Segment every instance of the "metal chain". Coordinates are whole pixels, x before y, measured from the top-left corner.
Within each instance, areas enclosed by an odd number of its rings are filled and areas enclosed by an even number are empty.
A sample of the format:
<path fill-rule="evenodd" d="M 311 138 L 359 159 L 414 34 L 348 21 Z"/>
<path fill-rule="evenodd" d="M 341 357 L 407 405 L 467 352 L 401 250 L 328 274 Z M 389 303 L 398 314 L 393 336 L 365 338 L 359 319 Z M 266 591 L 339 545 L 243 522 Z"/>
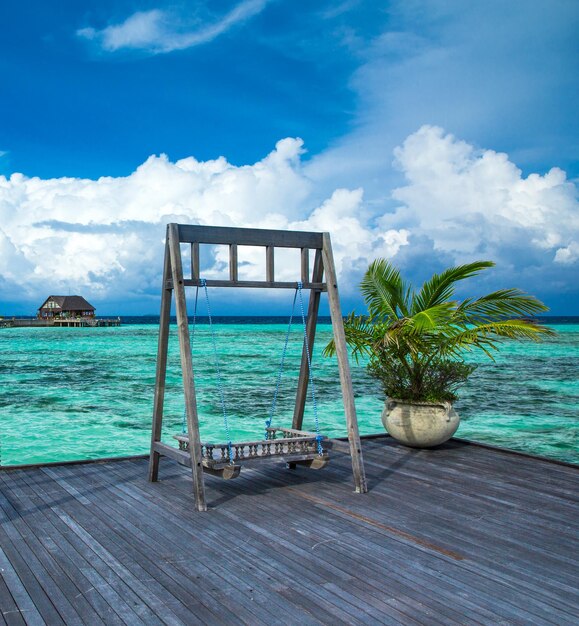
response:
<path fill-rule="evenodd" d="M 308 368 L 309 382 L 311 390 L 313 411 L 315 424 L 316 433 L 317 449 L 319 455 L 323 455 L 323 448 L 321 443 L 322 437 L 320 434 L 318 414 L 315 390 L 311 364 L 311 358 L 308 339 L 307 335 L 305 313 L 302 292 L 303 285 L 301 281 L 297 285 L 297 292 L 299 295 L 299 300 L 303 327 L 304 335 L 304 344 L 306 353 Z"/>

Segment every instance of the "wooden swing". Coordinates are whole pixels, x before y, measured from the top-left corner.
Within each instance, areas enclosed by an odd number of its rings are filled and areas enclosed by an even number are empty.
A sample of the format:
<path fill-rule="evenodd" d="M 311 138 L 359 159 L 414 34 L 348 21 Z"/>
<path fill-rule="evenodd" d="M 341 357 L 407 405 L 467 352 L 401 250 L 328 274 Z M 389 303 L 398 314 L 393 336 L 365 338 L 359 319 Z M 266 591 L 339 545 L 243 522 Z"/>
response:
<path fill-rule="evenodd" d="M 203 469 L 207 473 L 218 476 L 224 479 L 232 479 L 238 476 L 243 466 L 261 464 L 265 461 L 302 465 L 314 469 L 321 469 L 327 465 L 332 442 L 324 437 L 320 438 L 314 433 L 292 429 L 276 428 L 268 428 L 266 439 L 250 442 L 236 442 L 217 444 L 201 443 L 201 453 Z M 189 435 L 176 435 L 173 437 L 179 441 L 179 450 L 189 453 Z M 323 446 L 323 451 L 319 453 L 318 442 Z M 191 466 L 187 459 L 183 464 Z"/>
<path fill-rule="evenodd" d="M 217 385 L 221 403 L 224 430 L 228 442 L 220 444 L 201 443 L 202 464 L 205 471 L 225 479 L 232 479 L 238 476 L 243 465 L 254 464 L 258 462 L 282 462 L 294 465 L 299 464 L 314 469 L 320 469 L 326 466 L 329 461 L 328 451 L 332 444 L 320 432 L 317 406 L 310 353 L 307 341 L 307 330 L 302 293 L 303 287 L 301 281 L 297 283 L 283 349 L 275 388 L 268 418 L 265 421 L 265 434 L 263 440 L 244 442 L 232 442 L 229 433 L 229 421 L 225 401 L 220 364 L 206 280 L 200 279 L 200 285 L 196 288 L 192 330 L 194 338 L 198 311 L 199 289 L 203 288 L 204 292 L 215 366 L 217 374 Z M 316 433 L 288 428 L 271 427 L 274 416 L 297 302 L 299 302 L 303 329 L 303 342 L 309 373 L 315 428 Z M 179 443 L 179 450 L 189 451 L 189 439 L 183 423 L 183 434 L 173 436 Z"/>
<path fill-rule="evenodd" d="M 203 472 L 229 479 L 239 476 L 241 467 L 275 461 L 318 469 L 325 466 L 329 459 L 328 452 L 332 442 L 319 434 L 301 430 L 308 386 L 311 382 L 311 352 L 313 347 L 321 292 L 328 292 L 347 426 L 355 488 L 360 493 L 367 492 L 349 365 L 329 233 L 297 232 L 168 224 L 164 268 L 149 474 L 149 481 L 157 481 L 160 456 L 167 456 L 191 467 L 197 510 L 206 511 Z M 301 280 L 297 289 L 309 289 L 310 295 L 306 325 L 304 316 L 304 342 L 292 428 L 271 427 L 271 417 L 263 440 L 244 442 L 230 442 L 224 413 L 228 442 L 219 444 L 203 443 L 200 439 L 185 287 L 206 287 L 296 288 L 296 283 L 276 281 L 274 275 L 274 251 L 276 247 L 301 249 Z M 188 432 L 175 436 L 179 443 L 179 450 L 161 441 L 171 302 L 174 290 Z M 201 244 L 229 246 L 229 280 L 205 280 L 199 277 L 199 252 Z M 239 245 L 264 247 L 266 252 L 266 281 L 239 281 L 237 254 Z M 184 278 L 181 248 L 183 243 L 191 245 L 191 278 Z M 314 267 L 310 278 L 309 250 L 315 250 Z"/>

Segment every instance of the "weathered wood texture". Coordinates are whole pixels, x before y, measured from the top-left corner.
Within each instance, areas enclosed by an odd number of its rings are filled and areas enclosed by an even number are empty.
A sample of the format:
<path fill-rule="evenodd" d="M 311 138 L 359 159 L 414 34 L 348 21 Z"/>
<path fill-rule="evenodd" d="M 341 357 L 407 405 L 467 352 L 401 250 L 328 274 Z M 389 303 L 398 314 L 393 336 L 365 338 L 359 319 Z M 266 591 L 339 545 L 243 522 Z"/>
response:
<path fill-rule="evenodd" d="M 155 443 L 161 440 L 162 423 L 165 392 L 169 334 L 171 303 L 172 294 L 170 290 L 165 288 L 162 290 L 157 357 L 152 429 L 150 462 L 149 467 L 149 480 L 153 481 L 157 480 L 160 454 L 153 449 Z M 171 272 L 170 255 L 169 249 L 166 245 L 164 258 L 163 281 L 164 287 Z"/>
<path fill-rule="evenodd" d="M 298 248 L 306 247 L 314 249 L 322 247 L 322 234 L 313 232 L 239 228 L 202 226 L 178 224 L 179 241 L 191 243 L 197 241 L 205 244 L 220 245 L 227 245 L 264 246 Z"/>
<path fill-rule="evenodd" d="M 309 350 L 310 360 L 313 354 L 313 350 L 318 319 L 320 300 L 320 291 L 311 291 L 309 296 L 307 316 L 307 324 L 302 352 L 300 371 L 298 381 L 292 425 L 294 429 L 301 430 L 303 423 L 303 419 L 309 386 L 310 372 L 308 361 L 308 352 Z M 317 250 L 315 256 L 312 282 L 322 282 L 324 269 L 322 262 L 322 254 L 320 250 Z M 304 268 L 304 256 L 302 253 L 302 271 Z M 308 275 L 306 280 L 310 280 Z M 307 341 L 307 351 L 305 341 Z"/>
<path fill-rule="evenodd" d="M 163 277 L 161 315 L 149 472 L 149 481 L 157 481 L 160 456 L 165 455 L 183 464 L 183 454 L 178 454 L 159 441 L 162 426 L 169 324 L 170 301 L 174 291 L 187 421 L 188 440 L 193 444 L 186 450 L 193 457 L 185 463 L 191 468 L 197 509 L 203 512 L 207 509 L 204 492 L 203 468 L 219 471 L 231 478 L 239 476 L 239 468 L 234 472 L 222 467 L 217 468 L 207 456 L 201 457 L 201 449 L 185 287 L 189 286 L 258 287 L 299 289 L 301 306 L 302 289 L 310 289 L 308 318 L 292 427 L 300 430 L 310 374 L 308 356 L 312 353 L 321 291 L 327 287 L 329 299 L 352 462 L 352 472 L 357 493 L 365 493 L 367 490 L 342 318 L 329 233 L 319 233 L 212 227 L 171 223 L 167 225 L 166 247 Z M 300 249 L 300 276 L 309 281 L 309 249 L 315 250 L 315 257 L 312 284 L 275 282 L 275 246 Z M 199 245 L 209 243 L 229 246 L 229 280 L 206 280 L 199 277 Z M 266 255 L 266 281 L 238 281 L 238 245 L 264 246 Z M 315 458 L 318 453 L 301 451 L 291 453 L 291 464 L 294 468 L 294 461 L 316 468 L 324 467 L 329 457 Z M 184 278 L 181 249 L 182 242 L 191 244 L 191 279 Z M 275 456 L 289 462 L 288 450 L 280 454 L 270 454 L 271 444 L 267 442 L 259 451 L 267 450 L 266 454 L 252 454 L 250 460 L 272 460 Z M 240 447 L 234 442 L 235 451 L 251 449 L 256 452 L 255 442 L 242 442 Z M 245 464 L 248 460 L 242 456 L 235 456 L 235 465 Z M 325 271 L 328 285 L 322 282 Z"/>
<path fill-rule="evenodd" d="M 167 246 L 169 250 L 173 282 L 181 362 L 181 369 L 185 401 L 187 430 L 192 446 L 190 453 L 191 457 L 191 468 L 196 496 L 196 508 L 200 511 L 205 511 L 207 507 L 205 500 L 203 474 L 200 453 L 200 439 L 197 407 L 189 328 L 189 323 L 185 291 L 183 283 L 183 271 L 177 224 L 169 224 L 167 232 Z M 158 430 L 160 420 L 154 419 L 153 431 Z M 157 454 L 153 451 L 152 457 Z"/>
<path fill-rule="evenodd" d="M 322 253 L 333 331 L 334 341 L 343 400 L 344 405 L 354 480 L 357 492 L 364 494 L 367 490 L 367 486 L 360 440 L 352 381 L 348 358 L 348 354 L 338 289 L 337 279 L 329 233 L 323 233 L 323 244 Z"/>
<path fill-rule="evenodd" d="M 394 624 L 577 625 L 579 613 L 577 558 L 577 469 L 452 441 L 435 451 L 404 449 L 388 438 L 362 441 L 370 493 L 362 499 L 351 491 L 349 458 L 337 452 L 329 467 L 320 472 L 271 466 L 246 469 L 235 482 L 206 478 L 207 514 L 195 513 L 190 473 L 169 460 L 160 467 L 161 484 L 145 481 L 146 459 L 127 461 L 0 471 L 0 624 Z"/>

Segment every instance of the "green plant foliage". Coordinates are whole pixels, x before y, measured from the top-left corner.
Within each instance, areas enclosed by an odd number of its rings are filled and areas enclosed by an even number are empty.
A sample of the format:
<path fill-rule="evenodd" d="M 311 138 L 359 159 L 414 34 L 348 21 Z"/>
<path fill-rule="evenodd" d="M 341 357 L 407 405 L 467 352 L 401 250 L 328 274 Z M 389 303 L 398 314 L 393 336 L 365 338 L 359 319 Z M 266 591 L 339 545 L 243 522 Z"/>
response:
<path fill-rule="evenodd" d="M 385 396 L 402 400 L 431 402 L 444 401 L 452 401 L 457 399 L 456 391 L 477 367 L 460 361 L 442 360 L 432 363 L 422 371 L 418 373 L 411 367 L 399 360 L 389 359 L 372 359 L 368 366 L 369 374 L 381 381 Z"/>
<path fill-rule="evenodd" d="M 466 381 L 475 368 L 464 362 L 464 353 L 473 349 L 481 350 L 491 359 L 503 340 L 537 340 L 554 332 L 528 318 L 547 310 L 546 306 L 536 298 L 516 289 L 502 289 L 478 298 L 469 298 L 461 302 L 454 300 L 456 284 L 495 265 L 489 261 L 479 261 L 446 269 L 441 274 L 435 274 L 417 291 L 403 280 L 398 270 L 386 259 L 378 259 L 369 266 L 361 283 L 361 290 L 368 309 L 368 316 L 356 315 L 353 311 L 345 320 L 346 338 L 356 361 L 362 356 L 369 357 L 369 373 L 380 380 L 387 396 L 414 401 L 455 400 L 458 387 Z M 334 355 L 335 347 L 332 340 L 325 349 L 325 355 Z"/>

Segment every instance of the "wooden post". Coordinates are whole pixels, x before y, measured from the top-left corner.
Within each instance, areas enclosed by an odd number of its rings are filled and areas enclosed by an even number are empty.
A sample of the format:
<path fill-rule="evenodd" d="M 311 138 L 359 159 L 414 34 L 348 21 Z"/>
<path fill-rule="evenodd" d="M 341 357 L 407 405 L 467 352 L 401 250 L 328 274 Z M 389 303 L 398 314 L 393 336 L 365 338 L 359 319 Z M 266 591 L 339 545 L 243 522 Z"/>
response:
<path fill-rule="evenodd" d="M 274 263 L 274 246 L 266 246 L 266 282 L 274 282 L 275 278 Z"/>
<path fill-rule="evenodd" d="M 303 419 L 309 382 L 309 369 L 307 358 L 306 346 L 304 345 L 302 351 L 300 370 L 293 417 L 292 428 L 302 430 Z M 319 306 L 320 302 L 320 290 L 311 290 L 310 292 L 307 316 L 306 333 L 307 343 L 312 360 L 313 358 L 313 349 L 317 324 Z M 323 278 L 323 268 L 321 251 L 316 249 L 312 279 L 311 283 L 321 283 Z"/>
<path fill-rule="evenodd" d="M 322 252 L 330 309 L 339 373 L 346 416 L 348 437 L 356 492 L 364 493 L 368 490 L 366 480 L 355 406 L 353 389 L 341 309 L 330 237 L 329 233 L 324 233 Z"/>
<path fill-rule="evenodd" d="M 204 481 L 201 457 L 201 447 L 195 389 L 190 338 L 188 320 L 179 236 L 179 228 L 177 224 L 170 224 L 168 230 L 168 240 L 175 297 L 177 321 L 186 411 L 192 474 L 193 479 L 197 510 L 206 512 L 207 508 L 205 498 Z"/>
<path fill-rule="evenodd" d="M 160 454 L 154 450 L 154 444 L 161 440 L 167 361 L 172 289 L 167 287 L 167 283 L 171 273 L 171 266 L 168 245 L 168 229 L 165 249 L 163 275 L 163 283 L 161 297 L 161 303 L 157 359 L 152 431 L 148 481 L 154 482 L 158 480 L 158 474 Z"/>
<path fill-rule="evenodd" d="M 310 282 L 309 269 L 309 248 L 301 248 L 301 280 L 304 285 L 308 284 Z"/>
<path fill-rule="evenodd" d="M 230 244 L 229 249 L 229 267 L 230 279 L 233 283 L 238 281 L 238 248 L 236 244 Z"/>
<path fill-rule="evenodd" d="M 195 242 L 191 244 L 191 276 L 193 280 L 198 280 L 200 276 L 200 256 L 199 243 Z"/>

